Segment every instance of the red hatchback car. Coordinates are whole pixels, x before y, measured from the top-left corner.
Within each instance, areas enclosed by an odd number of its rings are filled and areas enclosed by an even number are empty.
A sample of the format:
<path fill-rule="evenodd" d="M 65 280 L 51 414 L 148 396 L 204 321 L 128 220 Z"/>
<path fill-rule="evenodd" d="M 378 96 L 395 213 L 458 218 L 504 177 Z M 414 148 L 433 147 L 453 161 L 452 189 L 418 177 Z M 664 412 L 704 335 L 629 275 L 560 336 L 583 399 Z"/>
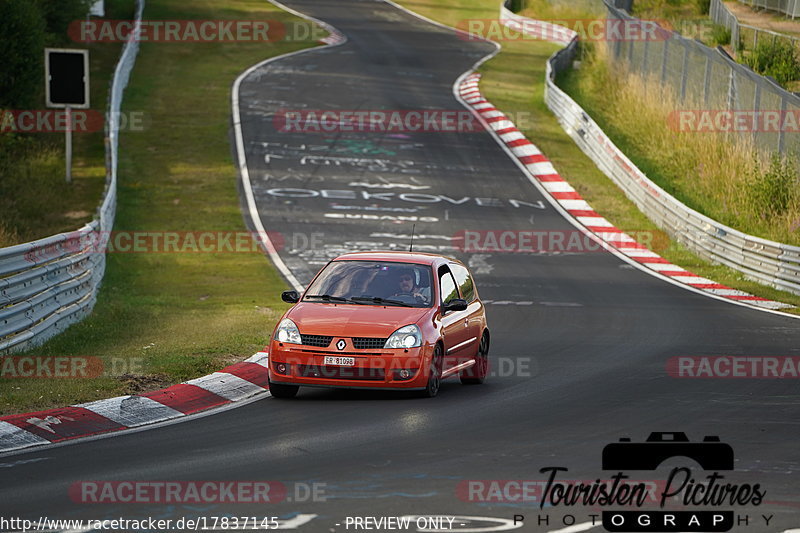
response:
<path fill-rule="evenodd" d="M 296 291 L 285 291 L 282 296 L 284 301 L 296 304 L 283 315 L 272 336 L 269 351 L 270 393 L 277 398 L 292 398 L 301 386 L 420 390 L 427 397 L 436 397 L 442 379 L 458 374 L 463 384 L 482 384 L 487 374 L 490 337 L 484 307 L 468 269 L 458 261 L 434 254 L 391 252 L 356 252 L 340 256 L 330 262 L 317 274 L 301 297 Z"/>

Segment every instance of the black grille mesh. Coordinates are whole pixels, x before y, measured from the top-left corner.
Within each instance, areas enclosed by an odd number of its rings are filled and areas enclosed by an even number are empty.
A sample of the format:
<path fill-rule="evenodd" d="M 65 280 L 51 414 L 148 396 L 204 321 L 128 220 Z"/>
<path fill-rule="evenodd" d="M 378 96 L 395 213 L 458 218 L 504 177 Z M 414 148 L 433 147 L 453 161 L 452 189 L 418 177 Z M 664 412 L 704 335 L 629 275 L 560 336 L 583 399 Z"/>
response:
<path fill-rule="evenodd" d="M 352 340 L 354 348 L 359 349 L 383 349 L 386 342 L 388 338 L 373 338 L 353 337 Z"/>
<path fill-rule="evenodd" d="M 333 338 L 332 336 L 312 335 L 301 334 L 302 345 L 305 345 L 319 347 L 328 347 L 330 344 Z"/>

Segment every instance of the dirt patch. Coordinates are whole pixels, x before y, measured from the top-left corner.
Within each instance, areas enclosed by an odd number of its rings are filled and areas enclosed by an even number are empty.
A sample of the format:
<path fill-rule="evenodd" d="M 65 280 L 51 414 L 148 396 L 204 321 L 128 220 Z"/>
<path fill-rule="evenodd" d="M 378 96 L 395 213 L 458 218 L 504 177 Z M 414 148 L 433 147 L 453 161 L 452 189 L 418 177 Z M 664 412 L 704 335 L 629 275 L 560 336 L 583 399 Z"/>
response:
<path fill-rule="evenodd" d="M 63 214 L 66 218 L 75 220 L 76 219 L 81 219 L 92 215 L 89 211 L 81 210 L 77 211 L 69 211 Z"/>
<path fill-rule="evenodd" d="M 216 357 L 214 361 L 215 365 L 222 368 L 241 362 L 245 359 L 241 355 L 229 354 L 231 353 L 222 355 Z"/>
<path fill-rule="evenodd" d="M 736 16 L 740 23 L 776 32 L 794 36 L 800 36 L 800 20 L 793 21 L 784 17 L 777 13 L 752 8 L 734 1 L 735 2 L 724 2 L 725 6 Z"/>
<path fill-rule="evenodd" d="M 165 374 L 152 374 L 146 375 L 124 374 L 117 378 L 124 384 L 124 390 L 125 394 L 139 394 L 153 391 L 167 387 L 173 384 L 172 380 Z"/>

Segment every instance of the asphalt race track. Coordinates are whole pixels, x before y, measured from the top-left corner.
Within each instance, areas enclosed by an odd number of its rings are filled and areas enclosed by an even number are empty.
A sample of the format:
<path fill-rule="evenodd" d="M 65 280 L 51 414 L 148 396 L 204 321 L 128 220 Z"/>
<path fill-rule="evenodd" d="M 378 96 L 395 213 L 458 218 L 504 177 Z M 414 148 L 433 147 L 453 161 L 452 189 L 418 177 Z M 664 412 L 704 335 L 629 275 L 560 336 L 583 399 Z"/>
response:
<path fill-rule="evenodd" d="M 794 379 L 678 379 L 667 374 L 667 360 L 679 356 L 800 356 L 800 321 L 719 301 L 659 280 L 606 253 L 464 253 L 458 238 L 464 230 L 527 230 L 574 232 L 574 227 L 559 215 L 487 132 L 280 131 L 276 117 L 287 111 L 426 110 L 465 111 L 451 92 L 455 79 L 495 48 L 483 42 L 469 42 L 382 2 L 363 0 L 293 0 L 286 5 L 330 23 L 349 38 L 345 44 L 320 48 L 267 63 L 251 72 L 241 83 L 241 119 L 246 160 L 261 221 L 274 238 L 281 257 L 302 285 L 331 257 L 346 250 L 405 249 L 415 223 L 415 250 L 452 254 L 470 266 L 488 310 L 494 375 L 483 386 L 462 386 L 457 379 L 444 382 L 439 396 L 429 401 L 404 394 L 303 389 L 293 401 L 268 398 L 209 416 L 153 429 L 0 458 L 0 512 L 3 516 L 95 519 L 216 516 L 279 517 L 300 532 L 357 531 L 346 517 L 421 515 L 459 515 L 452 530 L 482 531 L 524 514 L 523 531 L 557 531 L 572 522 L 587 523 L 600 507 L 540 507 L 536 501 L 480 501 L 486 492 L 465 490 L 470 480 L 546 480 L 542 467 L 564 467 L 559 480 L 607 479 L 600 462 L 604 446 L 626 436 L 639 443 L 652 432 L 685 432 L 693 442 L 714 434 L 735 450 L 734 471 L 725 472 L 725 483 L 760 486 L 765 493 L 761 505 L 721 505 L 749 522 L 735 525 L 731 531 L 778 532 L 800 527 L 800 396 Z M 99 481 L 278 481 L 289 490 L 285 501 L 268 503 L 88 503 L 75 490 L 76 482 Z M 634 479 L 663 480 L 677 458 L 655 472 L 635 472 Z M 693 475 L 700 482 L 706 474 L 694 464 Z M 309 487 L 317 487 L 317 499 L 306 494 Z"/>

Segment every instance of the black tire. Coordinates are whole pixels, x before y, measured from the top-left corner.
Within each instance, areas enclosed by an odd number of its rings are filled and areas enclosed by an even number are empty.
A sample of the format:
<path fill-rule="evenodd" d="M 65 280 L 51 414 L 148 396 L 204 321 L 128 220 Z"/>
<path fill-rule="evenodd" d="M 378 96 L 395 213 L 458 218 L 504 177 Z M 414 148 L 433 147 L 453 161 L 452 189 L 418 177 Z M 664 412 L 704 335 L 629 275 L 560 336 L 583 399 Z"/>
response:
<path fill-rule="evenodd" d="M 441 344 L 436 343 L 433 354 L 431 358 L 431 365 L 428 380 L 426 387 L 423 391 L 423 396 L 429 398 L 437 397 L 441 384 L 441 378 L 443 363 L 443 353 Z"/>
<path fill-rule="evenodd" d="M 490 338 L 488 332 L 484 330 L 480 343 L 476 360 L 476 364 L 460 373 L 460 380 L 462 384 L 469 385 L 484 384 L 488 371 L 488 357 L 490 342 Z"/>
<path fill-rule="evenodd" d="M 283 399 L 294 398 L 299 390 L 299 386 L 293 385 L 274 383 L 270 381 L 269 384 L 269 391 L 272 396 L 276 398 Z"/>

